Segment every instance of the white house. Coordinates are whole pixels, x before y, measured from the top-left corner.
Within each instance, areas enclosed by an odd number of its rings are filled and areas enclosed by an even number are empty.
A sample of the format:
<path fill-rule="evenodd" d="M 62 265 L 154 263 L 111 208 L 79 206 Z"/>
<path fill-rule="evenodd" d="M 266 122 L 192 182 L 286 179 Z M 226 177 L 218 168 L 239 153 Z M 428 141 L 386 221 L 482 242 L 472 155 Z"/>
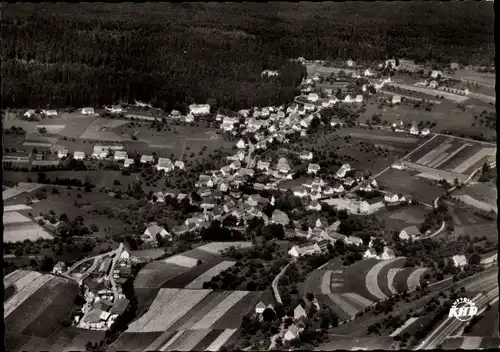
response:
<path fill-rule="evenodd" d="M 189 110 L 192 115 L 205 115 L 210 114 L 210 105 L 206 104 L 193 104 L 189 106 Z"/>
<path fill-rule="evenodd" d="M 142 163 L 152 163 L 154 160 L 153 156 L 149 155 L 142 155 L 140 161 Z"/>
<path fill-rule="evenodd" d="M 264 107 L 261 111 L 261 117 L 268 117 L 270 115 L 270 111 L 269 108 Z"/>
<path fill-rule="evenodd" d="M 384 201 L 388 203 L 395 203 L 399 202 L 399 198 L 398 195 L 391 192 L 389 192 L 384 195 Z"/>
<path fill-rule="evenodd" d="M 345 191 L 343 190 L 345 190 L 343 186 L 340 182 L 336 184 L 335 184 L 333 188 L 333 191 L 336 193 L 341 193 Z"/>
<path fill-rule="evenodd" d="M 170 235 L 163 227 L 156 225 L 149 227 L 145 230 L 144 235 L 154 239 L 156 239 L 156 235 L 158 234 L 163 238 Z"/>
<path fill-rule="evenodd" d="M 323 223 L 321 222 L 320 218 L 318 218 L 315 223 L 315 227 L 317 228 L 321 228 L 323 227 Z"/>
<path fill-rule="evenodd" d="M 176 167 L 180 169 L 184 169 L 185 167 L 185 165 L 183 161 L 177 160 L 176 162 L 175 160 L 174 167 Z"/>
<path fill-rule="evenodd" d="M 321 250 L 319 246 L 315 242 L 315 244 L 302 247 L 297 246 L 293 246 L 288 252 L 288 254 L 294 257 L 298 257 L 310 254 L 321 252 Z"/>
<path fill-rule="evenodd" d="M 85 115 L 90 115 L 94 114 L 94 108 L 90 107 L 85 107 L 81 109 L 81 113 Z"/>
<path fill-rule="evenodd" d="M 307 318 L 307 315 L 305 310 L 299 303 L 294 310 L 294 319 L 295 321 L 299 320 L 303 318 Z"/>
<path fill-rule="evenodd" d="M 173 170 L 174 169 L 174 165 L 170 159 L 166 158 L 159 158 L 156 168 L 159 171 L 164 170 L 165 172 L 169 172 Z M 141 161 L 142 163 L 142 158 Z"/>
<path fill-rule="evenodd" d="M 434 89 L 438 88 L 438 82 L 434 80 L 430 81 L 428 85 L 429 87 Z"/>
<path fill-rule="evenodd" d="M 284 341 L 290 341 L 295 340 L 299 338 L 299 331 L 298 327 L 294 324 L 290 325 L 283 337 Z"/>
<path fill-rule="evenodd" d="M 128 167 L 135 162 L 134 161 L 134 160 L 130 158 L 128 158 L 124 160 L 124 167 Z"/>
<path fill-rule="evenodd" d="M 370 77 L 373 76 L 373 73 L 368 69 L 367 68 L 364 72 L 364 76 L 366 77 Z"/>
<path fill-rule="evenodd" d="M 422 136 L 426 136 L 430 134 L 430 132 L 429 128 L 423 128 L 420 132 L 420 133 Z"/>
<path fill-rule="evenodd" d="M 370 212 L 370 205 L 369 203 L 365 201 L 361 201 L 360 204 L 359 209 L 359 213 L 362 214 L 366 214 Z"/>
<path fill-rule="evenodd" d="M 110 108 L 106 107 L 104 108 L 107 110 L 113 113 L 119 113 L 123 112 L 123 108 L 119 105 L 112 105 Z"/>
<path fill-rule="evenodd" d="M 350 95 L 347 95 L 343 100 L 344 103 L 352 103 L 353 101 L 353 100 Z"/>
<path fill-rule="evenodd" d="M 258 314 L 262 314 L 266 308 L 265 304 L 261 301 L 259 301 L 256 306 L 255 309 L 255 313 Z"/>
<path fill-rule="evenodd" d="M 309 93 L 307 97 L 307 100 L 313 102 L 314 102 L 318 101 L 319 97 L 320 96 L 316 93 Z"/>
<path fill-rule="evenodd" d="M 317 200 L 313 200 L 307 207 L 308 210 L 317 211 L 321 211 L 321 206 Z"/>
<path fill-rule="evenodd" d="M 194 122 L 194 115 L 192 113 L 188 113 L 185 117 L 185 121 L 186 123 L 190 123 Z"/>
<path fill-rule="evenodd" d="M 442 77 L 442 72 L 437 70 L 432 70 L 432 73 L 431 71 L 430 77 L 435 79 L 440 77 L 441 75 Z"/>
<path fill-rule="evenodd" d="M 307 103 L 305 104 L 304 105 L 304 110 L 309 111 L 313 111 L 315 109 L 315 105 Z"/>
<path fill-rule="evenodd" d="M 124 160 L 128 158 L 127 153 L 126 151 L 115 151 L 115 152 L 113 157 L 115 161 L 120 161 Z"/>
<path fill-rule="evenodd" d="M 307 173 L 310 174 L 315 174 L 320 170 L 320 166 L 317 164 L 310 163 L 308 166 L 308 168 Z"/>
<path fill-rule="evenodd" d="M 346 173 L 350 171 L 351 170 L 351 166 L 348 164 L 343 164 L 337 171 L 335 175 L 337 178 L 341 178 L 345 177 Z"/>
<path fill-rule="evenodd" d="M 312 152 L 304 152 L 302 153 L 301 153 L 299 157 L 301 158 L 299 159 L 306 160 L 312 160 L 313 156 Z"/>
<path fill-rule="evenodd" d="M 47 116 L 57 116 L 58 114 L 56 110 L 42 110 L 42 113 Z"/>
<path fill-rule="evenodd" d="M 346 63 L 348 67 L 352 67 L 356 64 L 355 63 L 352 59 L 348 59 Z"/>
<path fill-rule="evenodd" d="M 344 241 L 347 244 L 353 244 L 357 246 L 362 245 L 363 243 L 362 239 L 358 237 L 354 236 L 349 236 L 345 238 Z"/>
<path fill-rule="evenodd" d="M 73 158 L 76 160 L 81 160 L 85 159 L 85 154 L 84 152 L 76 151 L 75 151 L 73 155 Z"/>
<path fill-rule="evenodd" d="M 355 99 L 355 102 L 358 103 L 362 103 L 363 101 L 363 96 L 361 95 L 357 95 Z"/>
<path fill-rule="evenodd" d="M 392 127 L 397 131 L 401 130 L 402 132 L 404 129 L 404 122 L 402 120 L 398 120 L 398 121 L 393 122 Z"/>
<path fill-rule="evenodd" d="M 421 234 L 420 230 L 414 225 L 412 225 L 401 230 L 399 234 L 399 238 L 403 240 L 406 240 L 418 238 Z"/>
<path fill-rule="evenodd" d="M 269 162 L 262 161 L 258 161 L 257 164 L 257 169 L 262 170 L 269 170 L 270 164 Z"/>
<path fill-rule="evenodd" d="M 374 248 L 368 248 L 363 255 L 363 258 L 366 259 L 378 259 L 378 256 Z"/>
<path fill-rule="evenodd" d="M 307 196 L 308 194 L 307 189 L 305 187 L 301 186 L 298 186 L 293 189 L 293 194 L 298 197 L 300 197 L 302 198 Z"/>
<path fill-rule="evenodd" d="M 238 147 L 236 148 L 243 149 L 246 147 L 246 144 L 243 139 L 240 139 L 237 143 L 236 145 Z"/>
<path fill-rule="evenodd" d="M 398 161 L 394 162 L 391 166 L 391 168 L 392 168 L 396 169 L 401 170 L 405 169 L 406 167 L 403 161 Z"/>
<path fill-rule="evenodd" d="M 59 149 L 57 153 L 58 153 L 58 158 L 61 159 L 65 157 L 67 157 L 68 153 L 68 150 L 66 149 Z"/>
<path fill-rule="evenodd" d="M 401 102 L 401 96 L 399 95 L 393 95 L 392 98 L 392 104 L 400 104 Z"/>
<path fill-rule="evenodd" d="M 34 109 L 30 109 L 24 113 L 24 116 L 29 118 L 34 115 L 36 114 Z"/>
<path fill-rule="evenodd" d="M 359 188 L 360 191 L 369 192 L 371 192 L 373 190 L 370 184 L 366 182 L 365 182 L 361 184 Z"/>
<path fill-rule="evenodd" d="M 452 260 L 455 267 L 459 267 L 460 268 L 468 264 L 467 257 L 466 259 L 465 255 L 456 255 L 452 257 Z"/>
<path fill-rule="evenodd" d="M 264 70 L 263 72 L 262 70 L 261 76 L 265 76 L 269 77 L 278 76 L 279 74 L 279 72 L 275 70 Z"/>
<path fill-rule="evenodd" d="M 414 135 L 418 135 L 419 134 L 419 130 L 417 126 L 416 125 L 412 125 L 410 129 L 410 134 Z"/>

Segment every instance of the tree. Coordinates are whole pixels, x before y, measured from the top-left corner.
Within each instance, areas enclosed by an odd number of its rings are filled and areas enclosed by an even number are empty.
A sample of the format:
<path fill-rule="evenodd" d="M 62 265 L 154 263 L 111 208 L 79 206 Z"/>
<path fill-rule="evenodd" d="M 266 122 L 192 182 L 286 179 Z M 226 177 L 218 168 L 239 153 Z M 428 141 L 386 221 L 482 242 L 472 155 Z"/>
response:
<path fill-rule="evenodd" d="M 481 256 L 479 254 L 475 253 L 474 253 L 470 256 L 469 260 L 469 264 L 472 265 L 479 265 L 481 261 Z"/>
<path fill-rule="evenodd" d="M 276 318 L 276 314 L 274 310 L 270 308 L 266 308 L 263 313 L 263 319 L 265 322 L 269 322 L 272 321 Z"/>
<path fill-rule="evenodd" d="M 49 272 L 53 269 L 54 265 L 54 260 L 53 258 L 48 256 L 44 256 L 40 262 L 39 265 L 39 271 L 44 272 Z"/>

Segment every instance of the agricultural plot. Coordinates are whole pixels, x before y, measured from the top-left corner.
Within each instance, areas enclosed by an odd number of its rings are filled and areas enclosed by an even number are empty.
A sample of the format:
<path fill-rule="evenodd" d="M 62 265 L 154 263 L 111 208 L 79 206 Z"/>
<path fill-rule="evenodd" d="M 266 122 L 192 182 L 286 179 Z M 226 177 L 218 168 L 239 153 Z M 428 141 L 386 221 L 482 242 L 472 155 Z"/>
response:
<path fill-rule="evenodd" d="M 185 272 L 188 268 L 170 263 L 158 262 L 150 262 L 145 267 L 140 270 L 134 282 L 134 286 L 137 288 L 159 288 L 166 282 L 176 276 Z"/>
<path fill-rule="evenodd" d="M 380 211 L 376 216 L 385 222 L 389 228 L 399 231 L 406 227 L 413 225 L 419 226 L 424 220 L 425 215 L 427 211 L 424 206 L 416 205 L 411 205 L 403 208 L 399 208 L 394 210 L 388 209 L 384 211 Z"/>
<path fill-rule="evenodd" d="M 367 289 L 371 297 L 375 297 L 378 301 L 384 299 L 388 296 L 381 290 L 379 283 L 379 276 L 382 270 L 396 261 L 398 261 L 402 258 L 393 258 L 395 259 L 384 260 L 377 263 L 369 270 L 366 276 L 365 280 Z M 383 276 L 384 280 L 387 276 Z"/>
<path fill-rule="evenodd" d="M 392 287 L 398 291 L 402 292 L 403 290 L 414 291 L 422 283 L 424 274 L 429 269 L 425 268 L 403 268 L 403 270 L 398 270 L 394 276 Z"/>
<path fill-rule="evenodd" d="M 401 84 L 392 82 L 394 83 L 389 84 L 394 87 L 400 88 L 405 90 L 412 91 L 429 95 L 435 96 L 437 95 L 442 96 L 446 99 L 458 103 L 464 102 L 468 99 L 467 97 L 439 90 L 411 85 Z"/>
<path fill-rule="evenodd" d="M 35 277 L 28 283 L 12 297 L 8 301 L 4 303 L 4 318 L 8 317 L 13 311 L 17 308 L 33 294 L 48 282 L 55 277 L 51 275 L 43 275 Z"/>
<path fill-rule="evenodd" d="M 102 141 L 119 142 L 133 139 L 128 135 L 119 135 L 112 130 L 113 129 L 122 125 L 128 124 L 130 122 L 126 120 L 111 120 L 102 118 L 98 118 L 94 120 L 80 136 L 81 139 L 96 140 Z"/>
<path fill-rule="evenodd" d="M 404 257 L 399 257 L 392 260 L 383 261 L 375 265 L 373 269 L 373 273 L 376 273 L 375 268 L 380 264 L 380 270 L 376 276 L 377 282 L 376 286 L 378 286 L 378 290 L 375 290 L 381 295 L 382 299 L 390 296 L 396 293 L 394 290 L 393 281 L 395 276 L 398 271 L 402 269 L 406 260 Z M 367 281 L 370 276 L 371 275 L 367 274 Z"/>
<path fill-rule="evenodd" d="M 242 241 L 240 242 L 211 242 L 211 243 L 195 248 L 198 250 L 202 250 L 210 253 L 216 255 L 221 253 L 219 252 L 229 249 L 230 247 L 243 248 L 248 248 L 252 247 L 252 243 L 247 241 Z"/>
<path fill-rule="evenodd" d="M 320 344 L 319 346 L 314 348 L 315 351 L 323 351 L 346 350 L 396 350 L 395 342 L 393 338 L 384 336 L 376 337 L 351 337 L 329 336 L 328 342 Z"/>
<path fill-rule="evenodd" d="M 499 333 L 498 329 L 499 315 L 499 305 L 498 301 L 493 304 L 489 310 L 482 313 L 483 317 L 479 322 L 474 325 L 469 333 L 463 334 L 466 336 L 483 336 L 498 337 Z"/>
<path fill-rule="evenodd" d="M 9 188 L 5 190 L 3 190 L 2 195 L 4 201 L 8 199 L 14 198 L 19 195 L 23 193 L 28 193 L 33 191 L 43 186 L 43 184 L 32 183 L 18 182 L 15 187 Z M 4 173 L 4 177 L 5 179 L 5 175 Z"/>
<path fill-rule="evenodd" d="M 35 241 L 40 238 L 47 239 L 51 239 L 54 237 L 38 224 L 34 222 L 30 219 L 24 216 L 17 212 L 8 212 L 4 214 L 3 218 L 4 224 L 4 235 L 3 242 L 21 242 L 27 239 L 31 241 Z"/>
<path fill-rule="evenodd" d="M 432 203 L 438 195 L 443 193 L 443 188 L 439 186 L 435 182 L 422 177 L 414 177 L 419 173 L 412 170 L 403 170 L 389 169 L 377 178 L 379 185 L 384 187 L 388 190 L 400 194 L 407 194 L 420 201 L 431 205 Z"/>
<path fill-rule="evenodd" d="M 210 280 L 217 275 L 218 275 L 223 271 L 235 265 L 237 263 L 233 261 L 223 261 L 205 272 L 188 284 L 185 288 L 190 289 L 203 289 L 203 283 Z"/>
<path fill-rule="evenodd" d="M 472 237 L 482 236 L 486 236 L 486 238 L 494 243 L 498 243 L 498 231 L 496 222 L 491 221 L 489 222 L 484 222 L 471 225 L 459 226 L 455 227 L 454 235 L 468 235 Z"/>

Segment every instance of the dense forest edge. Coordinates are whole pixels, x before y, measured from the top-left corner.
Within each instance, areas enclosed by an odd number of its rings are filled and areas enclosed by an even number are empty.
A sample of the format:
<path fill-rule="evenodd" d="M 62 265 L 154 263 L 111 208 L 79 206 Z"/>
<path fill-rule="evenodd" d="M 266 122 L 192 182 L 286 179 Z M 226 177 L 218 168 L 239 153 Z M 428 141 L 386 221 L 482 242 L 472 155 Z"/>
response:
<path fill-rule="evenodd" d="M 58 108 L 107 105 L 122 100 L 131 102 L 135 99 L 151 102 L 158 108 L 185 110 L 190 103 L 209 103 L 215 108 L 240 109 L 255 106 L 278 105 L 297 96 L 297 86 L 306 73 L 304 67 L 289 59 L 301 57 L 309 59 L 344 60 L 351 58 L 360 62 L 370 62 L 396 56 L 414 60 L 418 63 L 445 64 L 452 62 L 473 65 L 492 65 L 494 61 L 493 3 L 481 2 L 411 2 L 382 3 L 256 3 L 236 4 L 214 3 L 155 3 L 7 4 L 2 11 L 3 51 L 3 107 L 24 108 Z M 265 69 L 279 70 L 280 76 L 261 78 L 261 73 Z"/>

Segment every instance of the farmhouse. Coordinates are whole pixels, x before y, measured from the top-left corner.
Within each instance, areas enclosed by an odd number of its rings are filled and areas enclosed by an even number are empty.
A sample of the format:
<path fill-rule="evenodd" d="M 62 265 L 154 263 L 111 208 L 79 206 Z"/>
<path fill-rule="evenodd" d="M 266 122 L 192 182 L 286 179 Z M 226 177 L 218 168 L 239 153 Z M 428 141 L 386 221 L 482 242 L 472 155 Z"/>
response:
<path fill-rule="evenodd" d="M 90 115 L 94 114 L 94 108 L 90 107 L 86 107 L 81 109 L 81 113 L 85 115 Z"/>
<path fill-rule="evenodd" d="M 177 160 L 176 162 L 175 160 L 174 166 L 180 169 L 184 169 L 185 167 L 184 162 L 179 160 Z"/>
<path fill-rule="evenodd" d="M 414 124 L 413 124 L 410 129 L 410 134 L 414 135 L 418 135 L 419 134 L 419 130 L 417 126 Z"/>
<path fill-rule="evenodd" d="M 58 114 L 56 110 L 42 110 L 42 114 L 44 114 L 46 116 L 57 116 Z"/>
<path fill-rule="evenodd" d="M 426 136 L 430 134 L 430 132 L 429 128 L 424 128 L 420 131 L 421 135 Z"/>
<path fill-rule="evenodd" d="M 259 301 L 256 306 L 255 309 L 255 313 L 258 314 L 262 314 L 266 308 L 265 304 L 261 301 Z"/>
<path fill-rule="evenodd" d="M 284 335 L 283 339 L 285 340 L 283 341 L 290 341 L 295 340 L 299 338 L 299 329 L 295 324 L 291 324 L 288 329 Z"/>
<path fill-rule="evenodd" d="M 349 236 L 345 238 L 344 241 L 347 244 L 353 244 L 357 246 L 362 245 L 363 243 L 362 239 L 358 237 L 354 236 Z"/>
<path fill-rule="evenodd" d="M 30 118 L 37 113 L 35 111 L 34 109 L 30 109 L 24 113 L 24 116 Z"/>
<path fill-rule="evenodd" d="M 259 161 L 258 161 L 257 165 L 257 169 L 262 170 L 269 170 L 269 166 L 270 166 L 269 162 Z"/>
<path fill-rule="evenodd" d="M 282 211 L 278 209 L 275 209 L 272 214 L 271 221 L 271 222 L 283 225 L 283 226 L 288 225 L 289 221 L 290 221 L 288 215 Z"/>
<path fill-rule="evenodd" d="M 400 104 L 401 102 L 401 96 L 399 95 L 395 95 L 393 96 L 392 97 L 392 104 Z"/>
<path fill-rule="evenodd" d="M 130 158 L 128 158 L 124 160 L 124 167 L 128 167 L 135 162 L 134 161 L 134 160 Z"/>
<path fill-rule="evenodd" d="M 337 178 L 341 178 L 345 177 L 346 173 L 351 170 L 351 166 L 348 164 L 343 164 L 340 168 L 336 173 L 335 175 Z"/>
<path fill-rule="evenodd" d="M 246 147 L 246 144 L 243 139 L 240 139 L 237 143 L 236 145 L 238 147 L 236 148 L 243 149 Z"/>
<path fill-rule="evenodd" d="M 321 250 L 317 243 L 307 246 L 301 247 L 297 246 L 293 246 L 288 252 L 288 254 L 294 257 L 298 257 L 310 254 L 321 252 Z"/>
<path fill-rule="evenodd" d="M 124 160 L 128 158 L 127 153 L 126 151 L 116 151 L 114 154 L 113 159 L 116 161 L 120 161 Z"/>
<path fill-rule="evenodd" d="M 302 198 L 307 196 L 308 194 L 307 189 L 303 186 L 298 186 L 293 188 L 293 194 L 298 197 L 300 197 Z"/>
<path fill-rule="evenodd" d="M 318 101 L 319 97 L 317 93 L 309 93 L 308 97 L 307 98 L 308 101 L 314 102 Z"/>
<path fill-rule="evenodd" d="M 210 105 L 206 104 L 193 104 L 189 106 L 189 110 L 192 115 L 205 115 L 210 114 Z"/>
<path fill-rule="evenodd" d="M 148 236 L 155 239 L 157 238 L 157 235 L 159 235 L 163 238 L 170 235 L 164 228 L 155 224 L 155 225 L 148 227 L 145 231 L 143 235 L 147 237 Z"/>
<path fill-rule="evenodd" d="M 302 152 L 299 157 L 300 159 L 305 160 L 312 160 L 313 156 L 312 152 Z"/>
<path fill-rule="evenodd" d="M 420 230 L 414 225 L 412 225 L 401 230 L 399 236 L 400 239 L 405 240 L 418 238 L 421 234 Z"/>
<path fill-rule="evenodd" d="M 399 202 L 399 198 L 398 195 L 391 192 L 389 192 L 385 194 L 384 199 L 385 202 L 393 204 Z"/>
<path fill-rule="evenodd" d="M 140 159 L 140 163 L 152 163 L 154 160 L 153 156 L 149 155 L 142 155 Z"/>
<path fill-rule="evenodd" d="M 315 174 L 320 170 L 320 166 L 317 164 L 310 163 L 308 167 L 307 173 L 308 172 L 310 174 Z"/>
<path fill-rule="evenodd" d="M 404 131 L 404 122 L 402 120 L 398 120 L 398 121 L 393 122 L 392 127 L 397 131 Z"/>
<path fill-rule="evenodd" d="M 84 152 L 76 151 L 75 150 L 73 157 L 76 160 L 81 160 L 85 159 L 85 154 Z"/>
<path fill-rule="evenodd" d="M 277 171 L 281 172 L 282 173 L 287 174 L 291 169 L 289 165 L 287 160 L 284 158 L 280 158 L 276 167 Z"/>
<path fill-rule="evenodd" d="M 68 153 L 68 150 L 66 149 L 59 149 L 57 153 L 58 154 L 58 158 L 61 159 L 67 157 Z"/>
<path fill-rule="evenodd" d="M 452 257 L 452 260 L 455 267 L 459 267 L 460 268 L 466 266 L 468 263 L 467 258 L 464 256 L 466 255 L 456 255 Z"/>
<path fill-rule="evenodd" d="M 156 165 L 156 169 L 159 171 L 164 170 L 165 172 L 169 172 L 173 170 L 174 168 L 174 166 L 171 160 L 167 158 L 159 158 L 158 160 L 158 164 Z"/>
<path fill-rule="evenodd" d="M 321 211 L 321 206 L 317 200 L 312 200 L 310 204 L 307 207 L 308 210 L 317 211 Z"/>

